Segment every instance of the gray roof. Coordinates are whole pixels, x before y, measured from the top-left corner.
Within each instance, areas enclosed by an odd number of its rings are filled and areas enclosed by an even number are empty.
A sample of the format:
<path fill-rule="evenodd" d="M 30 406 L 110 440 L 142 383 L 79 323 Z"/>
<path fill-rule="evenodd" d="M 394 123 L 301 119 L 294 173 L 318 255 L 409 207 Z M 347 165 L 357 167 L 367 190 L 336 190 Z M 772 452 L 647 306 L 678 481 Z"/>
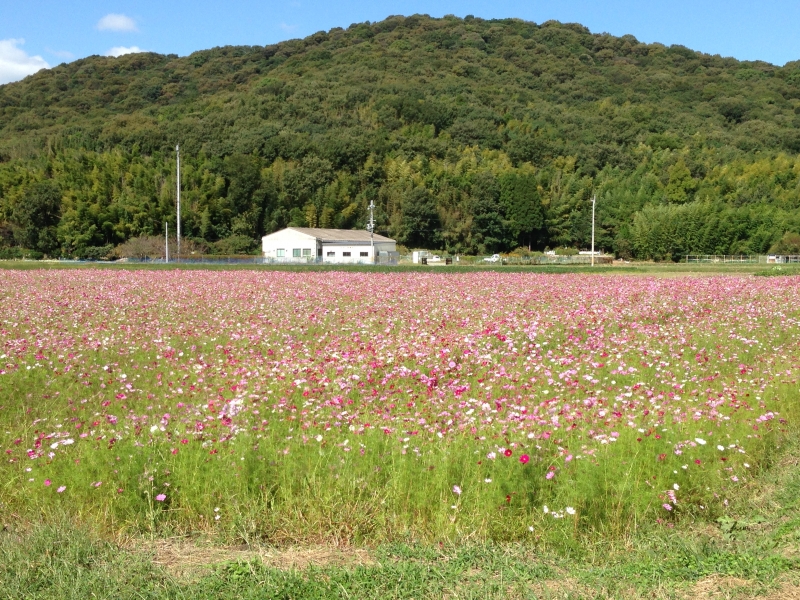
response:
<path fill-rule="evenodd" d="M 365 230 L 353 230 L 335 229 L 313 228 L 291 227 L 287 228 L 316 238 L 323 242 L 369 242 L 371 238 L 369 232 Z M 374 234 L 374 242 L 396 242 L 393 239 L 376 234 Z"/>

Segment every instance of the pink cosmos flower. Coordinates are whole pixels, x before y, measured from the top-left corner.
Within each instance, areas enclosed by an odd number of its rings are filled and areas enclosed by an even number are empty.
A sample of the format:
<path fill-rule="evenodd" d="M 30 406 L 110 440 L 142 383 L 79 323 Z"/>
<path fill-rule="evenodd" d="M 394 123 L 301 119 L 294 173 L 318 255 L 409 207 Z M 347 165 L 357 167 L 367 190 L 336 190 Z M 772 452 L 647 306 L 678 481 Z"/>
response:
<path fill-rule="evenodd" d="M 673 508 L 670 504 L 666 503 L 662 505 L 664 509 L 668 511 L 672 511 L 673 509 Z"/>
<path fill-rule="evenodd" d="M 555 472 L 553 471 L 548 471 L 546 475 L 546 479 L 550 480 L 551 479 L 555 476 Z"/>
<path fill-rule="evenodd" d="M 528 455 L 526 454 L 520 455 L 519 462 L 523 464 L 527 464 L 528 463 L 530 459 Z"/>
<path fill-rule="evenodd" d="M 56 489 L 57 493 L 61 493 L 65 491 L 66 490 L 66 486 L 60 486 L 57 490 Z"/>
<path fill-rule="evenodd" d="M 51 480 L 47 479 L 45 479 L 44 484 L 46 487 L 51 485 Z"/>
<path fill-rule="evenodd" d="M 166 495 L 164 494 L 158 494 L 155 498 L 157 501 L 162 502 L 166 499 Z"/>

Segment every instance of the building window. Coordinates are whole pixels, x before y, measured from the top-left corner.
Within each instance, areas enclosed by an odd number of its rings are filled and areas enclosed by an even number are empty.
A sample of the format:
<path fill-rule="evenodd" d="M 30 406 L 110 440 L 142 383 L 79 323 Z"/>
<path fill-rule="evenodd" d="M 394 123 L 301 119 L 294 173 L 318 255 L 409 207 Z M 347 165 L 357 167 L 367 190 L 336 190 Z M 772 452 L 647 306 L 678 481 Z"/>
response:
<path fill-rule="evenodd" d="M 349 257 L 351 256 L 351 252 L 343 252 L 343 257 Z"/>
<path fill-rule="evenodd" d="M 311 249 L 304 249 L 302 250 L 302 254 L 304 257 L 308 257 L 311 256 Z"/>
<path fill-rule="evenodd" d="M 368 252 L 364 251 L 363 251 L 361 253 L 360 251 L 360 256 L 363 257 L 368 257 Z"/>
<path fill-rule="evenodd" d="M 292 250 L 292 256 L 295 257 L 300 257 L 301 255 L 301 249 L 296 249 L 296 248 Z"/>
<path fill-rule="evenodd" d="M 328 251 L 327 253 L 327 257 L 335 257 L 335 252 L 333 251 Z"/>
<path fill-rule="evenodd" d="M 276 257 L 281 258 L 285 257 L 285 249 L 280 248 L 282 249 L 276 249 Z"/>

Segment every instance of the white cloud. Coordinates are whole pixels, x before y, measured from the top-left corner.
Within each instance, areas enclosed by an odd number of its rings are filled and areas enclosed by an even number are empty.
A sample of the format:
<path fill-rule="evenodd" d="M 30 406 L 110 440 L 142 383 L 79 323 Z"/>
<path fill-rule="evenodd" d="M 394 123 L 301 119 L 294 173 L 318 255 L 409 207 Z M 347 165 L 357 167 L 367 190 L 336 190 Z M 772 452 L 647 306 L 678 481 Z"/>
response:
<path fill-rule="evenodd" d="M 0 84 L 3 84 L 19 80 L 44 68 L 49 68 L 49 64 L 40 56 L 30 56 L 17 46 L 24 44 L 24 39 L 13 39 L 0 40 Z"/>
<path fill-rule="evenodd" d="M 103 31 L 129 31 L 134 32 L 138 31 L 135 21 L 131 18 L 123 14 L 119 14 L 111 13 L 100 19 L 97 24 L 97 29 Z"/>
<path fill-rule="evenodd" d="M 297 27 L 297 25 L 289 25 L 285 23 L 280 23 L 280 28 L 286 32 L 293 32 Z"/>
<path fill-rule="evenodd" d="M 146 52 L 146 50 L 143 50 L 136 46 L 127 47 L 121 46 L 116 46 L 118 47 L 113 47 L 106 52 L 105 56 L 113 57 L 117 57 L 128 54 L 132 54 L 137 53 Z"/>

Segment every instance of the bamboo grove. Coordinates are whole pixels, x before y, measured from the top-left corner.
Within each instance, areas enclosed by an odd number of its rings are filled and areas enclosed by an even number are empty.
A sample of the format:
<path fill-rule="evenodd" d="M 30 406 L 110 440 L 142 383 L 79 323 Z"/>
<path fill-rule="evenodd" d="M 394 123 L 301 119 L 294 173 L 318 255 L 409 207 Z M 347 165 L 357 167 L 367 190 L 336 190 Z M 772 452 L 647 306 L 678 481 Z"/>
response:
<path fill-rule="evenodd" d="M 623 257 L 671 260 L 687 253 L 763 253 L 800 231 L 800 62 L 779 66 L 707 55 L 682 47 L 640 43 L 632 36 L 593 34 L 581 25 L 416 15 L 354 25 L 267 47 L 222 47 L 182 57 L 144 53 L 112 58 L 94 56 L 40 72 L 20 82 L 0 87 L 0 255 L 106 257 L 115 247 L 137 237 L 159 235 L 175 226 L 175 144 L 182 145 L 182 231 L 192 242 L 210 252 L 237 253 L 253 251 L 260 236 L 289 225 L 349 228 L 365 226 L 369 201 L 375 201 L 378 232 L 395 237 L 402 245 L 468 253 L 587 246 L 591 227 L 591 196 L 597 194 L 598 245 Z"/>

